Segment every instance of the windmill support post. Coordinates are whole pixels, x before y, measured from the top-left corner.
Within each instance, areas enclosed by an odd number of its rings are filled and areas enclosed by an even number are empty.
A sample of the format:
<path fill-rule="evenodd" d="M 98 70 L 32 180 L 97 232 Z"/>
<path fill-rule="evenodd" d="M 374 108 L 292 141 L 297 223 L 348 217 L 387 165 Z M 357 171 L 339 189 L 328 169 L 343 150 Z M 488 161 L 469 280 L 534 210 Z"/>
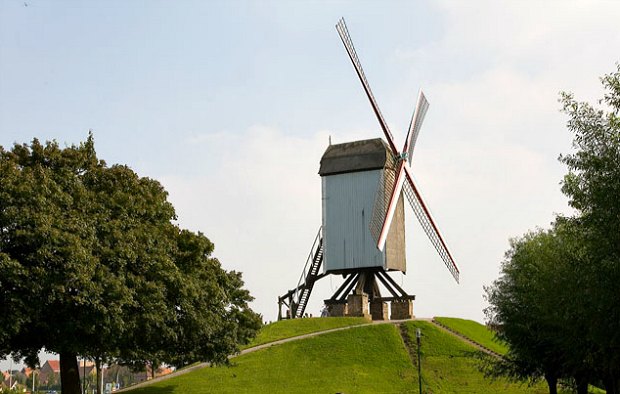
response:
<path fill-rule="evenodd" d="M 416 295 L 410 295 L 395 282 L 385 270 L 373 268 L 371 269 L 362 269 L 352 272 L 343 275 L 344 281 L 329 299 L 323 300 L 329 311 L 329 316 L 365 317 L 374 320 L 388 320 L 388 303 L 391 303 L 391 320 L 413 319 L 413 303 Z M 324 277 L 325 273 L 312 275 L 305 271 L 313 271 L 313 264 L 307 264 L 302 275 L 303 281 L 294 289 L 290 290 L 282 296 L 278 297 L 278 320 L 303 317 L 311 289 L 316 281 Z M 379 282 L 391 295 L 385 297 L 380 294 Z M 300 298 L 295 298 L 302 294 L 309 289 L 307 296 Z M 313 260 L 317 260 L 316 252 Z M 287 308 L 283 315 L 283 307 Z"/>
<path fill-rule="evenodd" d="M 346 276 L 345 280 L 330 299 L 325 300 L 325 304 L 332 308 L 331 316 L 363 316 L 368 317 L 365 311 L 369 309 L 371 320 L 387 320 L 388 310 L 388 302 L 391 303 L 392 314 L 390 318 L 394 320 L 410 319 L 414 317 L 412 308 L 415 295 L 410 295 L 404 290 L 388 275 L 387 271 L 374 268 L 351 273 Z M 379 287 L 379 281 L 391 296 L 382 297 Z"/>

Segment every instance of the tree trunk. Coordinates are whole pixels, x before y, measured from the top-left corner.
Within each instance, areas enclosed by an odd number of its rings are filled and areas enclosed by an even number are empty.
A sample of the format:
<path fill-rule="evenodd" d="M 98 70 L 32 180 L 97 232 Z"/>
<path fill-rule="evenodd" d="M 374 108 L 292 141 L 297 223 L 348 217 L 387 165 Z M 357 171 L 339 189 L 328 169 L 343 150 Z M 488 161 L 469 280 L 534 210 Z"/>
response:
<path fill-rule="evenodd" d="M 586 379 L 580 379 L 576 381 L 577 385 L 577 394 L 588 394 L 588 380 Z"/>
<path fill-rule="evenodd" d="M 545 374 L 545 379 L 548 385 L 550 394 L 557 394 L 557 378 L 555 375 L 549 374 Z"/>
<path fill-rule="evenodd" d="M 81 394 L 80 380 L 78 368 L 77 355 L 72 353 L 60 352 L 59 356 L 60 360 L 60 370 L 61 388 L 63 394 Z"/>
<path fill-rule="evenodd" d="M 620 382 L 615 376 L 609 375 L 611 376 L 606 377 L 603 382 L 605 387 L 606 393 L 611 394 L 620 394 Z"/>
<path fill-rule="evenodd" d="M 152 360 L 151 363 L 151 379 L 153 379 L 156 377 L 156 373 L 159 368 L 159 367 L 161 364 L 161 362 L 157 360 Z M 147 367 L 147 372 L 148 370 L 148 365 Z"/>
<path fill-rule="evenodd" d="M 96 374 L 96 393 L 98 394 L 102 394 L 102 385 L 101 364 L 101 359 L 98 357 L 95 358 Z"/>

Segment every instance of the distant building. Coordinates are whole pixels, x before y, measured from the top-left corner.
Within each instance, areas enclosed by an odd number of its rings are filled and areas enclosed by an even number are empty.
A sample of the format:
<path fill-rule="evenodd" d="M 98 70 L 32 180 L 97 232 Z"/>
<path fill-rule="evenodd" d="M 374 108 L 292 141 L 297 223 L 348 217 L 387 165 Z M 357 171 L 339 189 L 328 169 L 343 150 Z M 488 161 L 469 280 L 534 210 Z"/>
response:
<path fill-rule="evenodd" d="M 96 375 L 96 366 L 94 362 L 90 361 L 80 361 L 78 364 L 79 376 L 81 380 L 85 376 L 83 375 L 89 376 Z"/>
<path fill-rule="evenodd" d="M 152 379 L 153 378 L 152 369 L 151 365 L 147 365 L 144 371 L 134 373 L 134 378 L 136 383 Z M 155 370 L 155 377 L 157 377 L 169 374 L 174 371 L 171 367 L 161 366 Z"/>
<path fill-rule="evenodd" d="M 57 377 L 60 373 L 60 369 L 59 360 L 48 360 L 42 365 L 40 372 L 40 381 L 43 385 L 50 381 L 50 377 Z"/>
<path fill-rule="evenodd" d="M 25 375 L 26 377 L 30 377 L 32 373 L 34 370 L 26 366 L 24 366 L 24 367 L 21 371 L 21 373 Z"/>
<path fill-rule="evenodd" d="M 18 374 L 21 375 L 20 370 L 8 370 L 6 371 L 0 371 L 0 389 L 11 389 L 15 388 L 18 383 Z"/>

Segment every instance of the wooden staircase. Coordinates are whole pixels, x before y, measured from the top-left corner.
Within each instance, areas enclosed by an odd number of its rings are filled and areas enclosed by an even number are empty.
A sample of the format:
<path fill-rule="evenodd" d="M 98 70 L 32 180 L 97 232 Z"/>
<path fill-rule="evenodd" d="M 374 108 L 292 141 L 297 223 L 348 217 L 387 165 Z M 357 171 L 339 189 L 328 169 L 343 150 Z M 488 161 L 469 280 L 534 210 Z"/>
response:
<path fill-rule="evenodd" d="M 299 280 L 297 287 L 289 291 L 284 295 L 278 298 L 279 309 L 278 320 L 293 318 L 299 318 L 304 316 L 305 310 L 315 283 L 318 280 L 326 275 L 320 272 L 324 254 L 323 238 L 321 227 L 318 232 Z M 288 310 L 286 314 L 282 316 L 282 305 L 288 306 Z"/>

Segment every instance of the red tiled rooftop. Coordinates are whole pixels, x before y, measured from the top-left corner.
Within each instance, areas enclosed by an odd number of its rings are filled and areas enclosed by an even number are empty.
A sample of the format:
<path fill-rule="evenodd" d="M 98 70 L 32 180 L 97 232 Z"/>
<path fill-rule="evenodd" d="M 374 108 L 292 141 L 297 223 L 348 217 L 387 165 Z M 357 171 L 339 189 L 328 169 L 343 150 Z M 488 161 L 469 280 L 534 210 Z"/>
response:
<path fill-rule="evenodd" d="M 60 371 L 59 360 L 48 360 L 47 362 L 54 372 L 58 372 Z"/>

